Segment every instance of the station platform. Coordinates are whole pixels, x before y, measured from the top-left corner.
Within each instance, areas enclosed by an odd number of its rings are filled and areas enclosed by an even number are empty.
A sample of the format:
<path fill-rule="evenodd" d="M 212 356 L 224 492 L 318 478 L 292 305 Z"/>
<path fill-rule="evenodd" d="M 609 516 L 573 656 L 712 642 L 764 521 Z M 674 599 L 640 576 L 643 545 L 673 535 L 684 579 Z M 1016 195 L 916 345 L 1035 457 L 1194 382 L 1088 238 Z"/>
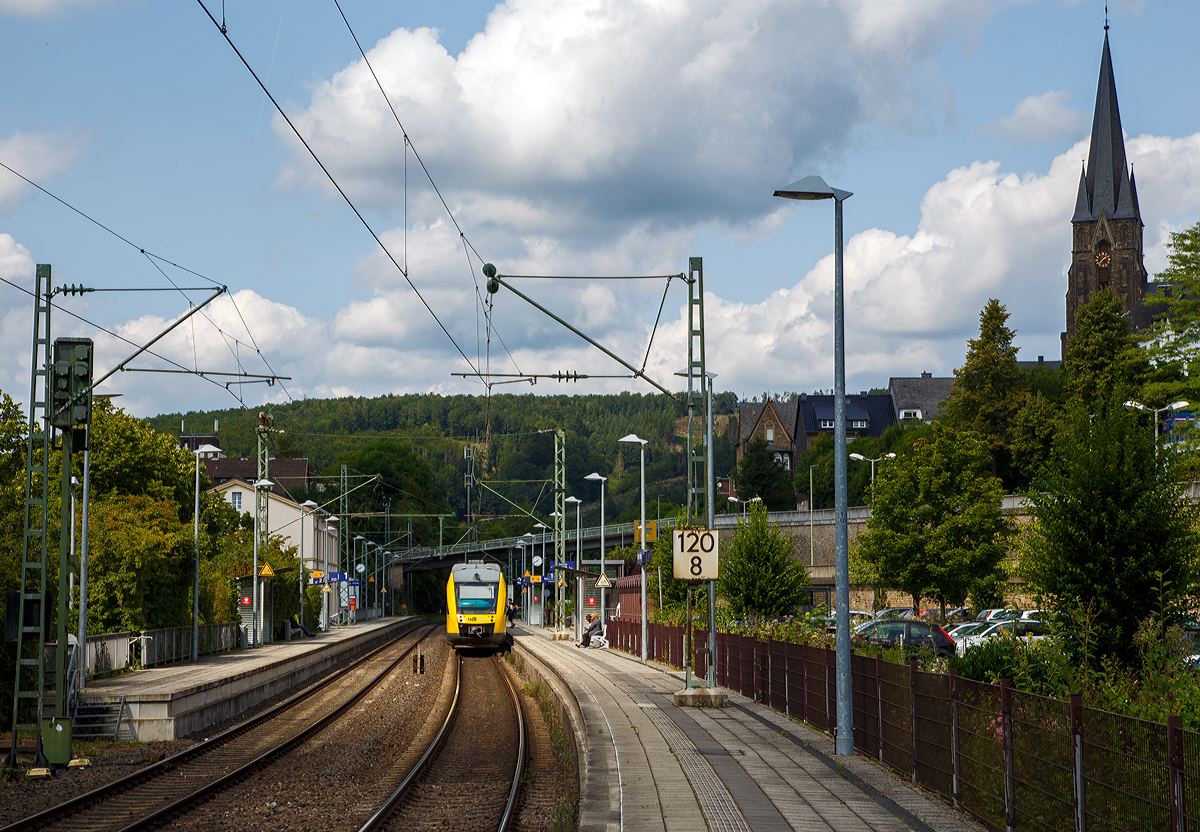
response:
<path fill-rule="evenodd" d="M 238 715 L 280 693 L 310 681 L 423 624 L 421 617 L 390 618 L 340 627 L 305 638 L 201 657 L 197 663 L 181 662 L 91 681 L 81 693 L 82 705 L 113 704 L 125 696 L 125 707 L 121 722 L 120 738 L 144 741 L 171 740 L 184 737 Z"/>
<path fill-rule="evenodd" d="M 672 704 L 672 694 L 684 688 L 684 673 L 655 663 L 644 665 L 638 659 L 615 650 L 577 648 L 572 641 L 553 641 L 548 631 L 516 625 L 514 651 L 548 670 L 561 699 L 568 698 L 580 763 L 580 832 L 620 832 L 624 830 L 784 832 L 788 830 L 916 830 L 920 832 L 983 832 L 983 827 L 938 799 L 929 796 L 866 756 L 834 757 L 831 737 L 730 691 L 725 708 L 679 708 Z"/>

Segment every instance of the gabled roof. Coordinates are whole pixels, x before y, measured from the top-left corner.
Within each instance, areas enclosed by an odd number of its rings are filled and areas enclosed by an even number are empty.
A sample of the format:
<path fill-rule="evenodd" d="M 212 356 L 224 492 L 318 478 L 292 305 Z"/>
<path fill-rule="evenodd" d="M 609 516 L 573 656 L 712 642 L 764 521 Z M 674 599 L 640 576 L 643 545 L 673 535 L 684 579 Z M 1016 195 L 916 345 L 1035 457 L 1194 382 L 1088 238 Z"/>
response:
<path fill-rule="evenodd" d="M 897 417 L 902 410 L 919 409 L 923 420 L 928 421 L 940 415 L 941 403 L 950 397 L 954 380 L 953 377 L 934 377 L 927 372 L 920 377 L 894 377 L 889 379 L 889 388 Z"/>
<path fill-rule="evenodd" d="M 1140 218 L 1135 188 L 1127 163 L 1108 37 L 1106 29 L 1103 47 L 1088 159 L 1081 177 L 1073 222 L 1098 220 L 1102 215 L 1111 218 Z"/>
<path fill-rule="evenodd" d="M 739 408 L 739 442 L 743 443 L 750 440 L 761 421 L 764 413 L 769 405 L 773 409 L 782 427 L 793 441 L 796 428 L 797 402 L 784 402 L 772 401 L 761 403 L 754 403 L 742 402 Z M 792 448 L 785 448 L 790 452 Z"/>
<path fill-rule="evenodd" d="M 869 422 L 865 435 L 873 438 L 879 436 L 896 421 L 891 394 L 872 394 L 863 392 L 858 394 L 846 394 L 846 418 L 848 422 L 865 419 Z M 802 394 L 798 403 L 801 422 L 800 431 L 804 434 L 821 432 L 820 424 L 821 420 L 832 420 L 834 416 L 835 397 L 831 394 L 812 395 Z M 797 442 L 799 450 L 807 450 L 807 440 Z M 856 433 L 862 433 L 860 428 Z"/>
<path fill-rule="evenodd" d="M 273 483 L 272 492 L 279 493 L 307 486 L 308 458 L 271 458 L 268 462 L 268 479 Z M 238 478 L 251 483 L 257 479 L 257 460 L 248 458 L 203 459 L 206 472 L 215 486 L 219 485 L 229 479 Z"/>

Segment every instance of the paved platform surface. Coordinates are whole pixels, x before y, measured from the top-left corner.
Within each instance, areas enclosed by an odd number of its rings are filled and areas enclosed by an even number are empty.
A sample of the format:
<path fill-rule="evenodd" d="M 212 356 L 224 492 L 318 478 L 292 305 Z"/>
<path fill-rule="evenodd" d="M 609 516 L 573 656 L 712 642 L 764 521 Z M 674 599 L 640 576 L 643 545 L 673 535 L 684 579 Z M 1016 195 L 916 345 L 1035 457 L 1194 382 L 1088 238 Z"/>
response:
<path fill-rule="evenodd" d="M 676 708 L 670 695 L 684 687 L 683 673 L 653 663 L 644 667 L 639 660 L 615 650 L 577 649 L 572 642 L 551 641 L 545 631 L 517 626 L 517 645 L 556 671 L 577 699 L 583 719 L 580 830 L 612 832 L 627 830 L 784 832 L 788 830 L 917 830 L 921 832 L 982 832 L 984 827 L 864 756 L 834 758 L 832 738 L 730 691 L 730 706 L 720 709 Z"/>
<path fill-rule="evenodd" d="M 91 681 L 80 695 L 83 703 L 116 702 L 124 695 L 127 708 L 121 724 L 121 737 L 142 740 L 169 740 L 185 736 L 235 716 L 277 694 L 313 680 L 329 670 L 370 651 L 396 634 L 422 623 L 418 617 L 396 617 L 349 625 L 307 638 L 201 657 L 197 663 L 180 662 Z"/>
<path fill-rule="evenodd" d="M 311 638 L 271 643 L 255 649 L 243 649 L 200 657 L 198 663 L 178 662 L 90 681 L 82 692 L 85 697 L 117 697 L 121 695 L 175 693 L 210 682 L 221 681 L 320 650 L 338 650 L 339 645 L 370 632 L 406 619 L 386 618 L 331 629 L 327 632 L 318 632 Z"/>

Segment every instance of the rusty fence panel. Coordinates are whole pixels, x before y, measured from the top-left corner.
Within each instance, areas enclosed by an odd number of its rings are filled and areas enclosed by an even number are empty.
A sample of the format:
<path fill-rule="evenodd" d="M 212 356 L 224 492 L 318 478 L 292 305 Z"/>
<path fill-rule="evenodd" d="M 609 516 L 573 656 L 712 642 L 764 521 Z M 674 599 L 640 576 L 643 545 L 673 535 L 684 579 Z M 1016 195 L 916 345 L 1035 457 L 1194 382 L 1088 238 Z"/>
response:
<path fill-rule="evenodd" d="M 1200 830 L 1200 733 L 1187 730 L 1180 727 L 1177 732 L 1177 799 L 1183 804 L 1178 807 L 1179 817 L 1176 829 L 1183 830 Z"/>
<path fill-rule="evenodd" d="M 1085 822 L 1088 830 L 1119 830 L 1168 829 L 1171 817 L 1166 725 L 1095 709 L 1083 707 L 1083 763 L 1086 801 Z"/>
<path fill-rule="evenodd" d="M 915 759 L 916 782 L 949 798 L 953 797 L 952 720 L 950 697 L 950 677 L 944 674 L 930 673 L 917 670 L 912 673 L 911 696 Z"/>
<path fill-rule="evenodd" d="M 879 674 L 879 685 L 883 762 L 909 776 L 913 770 L 911 690 L 909 668 L 885 661 L 876 663 Z"/>
<path fill-rule="evenodd" d="M 777 710 L 786 712 L 787 706 L 786 642 L 771 639 L 768 644 L 769 687 L 767 699 L 769 706 Z"/>
<path fill-rule="evenodd" d="M 956 699 L 959 727 L 958 738 L 961 799 L 959 804 L 992 828 L 1005 829 L 1003 728 L 1001 714 L 1000 691 L 997 686 L 958 677 L 956 681 Z"/>
<path fill-rule="evenodd" d="M 804 668 L 805 712 L 810 723 L 822 731 L 828 730 L 829 722 L 827 718 L 826 703 L 827 692 L 825 655 L 823 649 L 804 645 Z"/>
<path fill-rule="evenodd" d="M 1023 828 L 1069 832 L 1075 828 L 1073 760 L 1070 709 L 1069 702 L 1013 689 L 1011 693 L 1012 709 L 1014 808 L 1017 825 Z"/>
<path fill-rule="evenodd" d="M 806 720 L 805 703 L 805 681 L 804 646 L 799 644 L 785 643 L 784 647 L 786 662 L 786 712 L 791 717 Z"/>
<path fill-rule="evenodd" d="M 739 682 L 739 693 L 752 699 L 756 698 L 755 679 L 757 665 L 756 658 L 756 651 L 757 639 L 749 636 L 739 636 L 739 642 L 740 664 L 741 674 Z"/>
<path fill-rule="evenodd" d="M 851 659 L 854 745 L 878 760 L 879 749 L 878 726 L 878 703 L 875 659 L 852 653 Z"/>

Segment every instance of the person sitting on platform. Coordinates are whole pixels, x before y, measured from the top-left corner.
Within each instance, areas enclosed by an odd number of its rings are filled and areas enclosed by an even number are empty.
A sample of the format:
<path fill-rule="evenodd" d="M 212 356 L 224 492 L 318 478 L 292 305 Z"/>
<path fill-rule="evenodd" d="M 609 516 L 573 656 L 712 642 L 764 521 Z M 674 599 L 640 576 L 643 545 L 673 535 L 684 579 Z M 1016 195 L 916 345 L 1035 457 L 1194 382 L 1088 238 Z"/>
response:
<path fill-rule="evenodd" d="M 297 615 L 292 615 L 292 626 L 293 630 L 299 630 L 306 637 L 313 638 L 313 633 L 308 630 L 299 620 Z"/>
<path fill-rule="evenodd" d="M 577 646 L 584 648 L 589 648 L 593 637 L 601 634 L 603 625 L 598 616 L 594 614 L 588 614 L 587 617 L 588 624 L 581 641 Z"/>

